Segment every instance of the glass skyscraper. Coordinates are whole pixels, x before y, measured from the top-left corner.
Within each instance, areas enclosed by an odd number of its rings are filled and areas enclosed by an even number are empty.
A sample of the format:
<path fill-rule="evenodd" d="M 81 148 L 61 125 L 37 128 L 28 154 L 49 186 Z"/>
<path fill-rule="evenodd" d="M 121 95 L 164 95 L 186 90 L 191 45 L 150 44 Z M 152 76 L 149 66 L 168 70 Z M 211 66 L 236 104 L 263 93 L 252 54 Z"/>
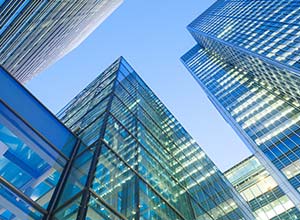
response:
<path fill-rule="evenodd" d="M 72 1 L 68 0 L 56 1 L 41 0 L 37 1 L 27 0 L 0 0 L 0 64 L 4 67 L 17 79 L 23 83 L 29 80 L 35 75 L 41 72 L 46 68 L 64 56 L 81 43 L 96 27 L 120 5 L 123 0 L 77 0 Z"/>
<path fill-rule="evenodd" d="M 256 157 L 251 156 L 233 167 L 224 173 L 225 175 L 232 184 L 248 203 L 252 210 L 257 220 L 271 220 L 269 219 L 278 220 L 284 220 L 293 219 L 295 220 L 300 218 L 300 214 L 299 210 L 295 206 L 295 204 L 291 201 L 278 184 L 265 168 L 260 163 Z"/>
<path fill-rule="evenodd" d="M 75 219 L 83 216 L 87 219 L 184 219 L 207 219 L 253 219 L 251 212 L 245 201 L 238 194 L 212 162 L 186 131 L 125 60 L 121 57 L 116 61 L 77 96 L 59 113 L 59 117 L 82 141 L 87 147 L 78 149 L 75 160 L 76 169 L 72 170 L 69 179 L 64 188 L 60 203 L 57 207 L 56 219 Z"/>
<path fill-rule="evenodd" d="M 291 0 L 287 1 L 277 0 L 272 1 L 260 0 L 217 0 L 213 5 L 190 24 L 188 29 L 195 39 L 206 48 L 218 53 L 224 59 L 229 62 L 253 75 L 257 78 L 264 81 L 273 88 L 279 89 L 283 94 L 287 94 L 291 98 L 299 100 L 300 90 L 300 83 L 299 79 L 300 69 L 300 55 L 299 51 L 300 45 L 300 11 L 300 0 Z"/>
<path fill-rule="evenodd" d="M 300 131 L 299 76 L 299 52 L 300 46 L 298 42 L 300 36 L 298 32 L 300 15 L 299 7 L 300 1 L 296 0 L 286 1 L 274 1 L 218 0 L 212 6 L 189 25 L 188 29 L 198 43 L 181 58 L 184 64 L 206 93 L 208 97 L 226 120 L 234 129 L 261 163 L 280 186 L 284 192 L 299 210 L 300 204 Z"/>
<path fill-rule="evenodd" d="M 172 220 L 211 219 L 215 220 L 250 219 L 254 218 L 248 205 L 229 182 L 186 131 L 125 60 L 121 57 L 110 66 L 67 105 L 58 115 L 64 125 L 53 115 L 5 70 L 0 67 L 0 218 L 7 220 L 43 219 L 47 220 L 100 219 L 110 220 L 123 219 L 159 219 Z"/>

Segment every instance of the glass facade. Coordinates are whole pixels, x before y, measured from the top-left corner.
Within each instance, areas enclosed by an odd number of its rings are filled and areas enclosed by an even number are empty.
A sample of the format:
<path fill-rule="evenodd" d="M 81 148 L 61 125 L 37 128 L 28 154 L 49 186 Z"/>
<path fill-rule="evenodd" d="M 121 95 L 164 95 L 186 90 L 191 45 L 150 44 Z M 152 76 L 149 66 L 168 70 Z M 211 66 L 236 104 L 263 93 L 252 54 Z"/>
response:
<path fill-rule="evenodd" d="M 212 219 L 226 220 L 239 219 L 253 219 L 250 208 L 233 187 L 181 125 L 126 61 L 121 57 L 116 61 L 77 96 L 57 115 L 82 141 L 87 147 L 78 148 L 71 171 L 56 209 L 54 218 L 59 220 L 76 219 L 173 219 L 201 219 L 205 220 Z"/>
<path fill-rule="evenodd" d="M 300 0 L 276 0 L 272 1 L 260 0 L 218 0 L 206 11 L 202 14 L 189 25 L 188 29 L 198 43 L 211 50 L 221 55 L 223 59 L 239 68 L 244 70 L 260 79 L 264 81 L 273 88 L 275 87 L 285 94 L 296 100 L 300 98 L 300 57 L 299 53 L 300 43 L 300 28 L 299 24 L 300 18 Z"/>
<path fill-rule="evenodd" d="M 59 1 L 54 1 L 42 0 L 38 1 L 26 0 L 19 1 L 13 0 L 0 0 L 0 64 L 6 68 L 16 79 L 23 83 L 27 81 L 61 58 L 81 43 L 99 24 L 121 4 L 122 0 L 81 0 L 71 1 L 67 0 Z"/>
<path fill-rule="evenodd" d="M 180 59 L 206 93 L 209 98 L 225 119 L 233 128 L 280 186 L 285 193 L 299 209 L 300 207 L 300 143 L 299 62 L 299 24 L 300 14 L 299 7 L 300 1 L 296 0 L 286 1 L 269 1 L 259 0 L 255 1 L 241 0 L 218 0 L 211 7 L 192 22 L 187 28 L 198 43 Z"/>
<path fill-rule="evenodd" d="M 300 152 L 300 129 L 299 120 L 300 112 L 298 103 L 275 88 L 269 88 L 265 82 L 244 71 L 233 65 L 222 60 L 220 56 L 199 45 L 197 45 L 183 56 L 182 60 L 224 118 L 235 130 L 254 154 L 258 157 L 272 175 L 283 187 L 295 204 L 299 205 L 300 170 L 299 166 Z"/>
<path fill-rule="evenodd" d="M 121 57 L 108 68 L 67 105 L 57 116 L 65 123 L 65 126 L 4 69 L 0 66 L 0 219 L 11 220 L 41 220 L 101 219 L 110 220 L 123 219 L 208 220 L 254 219 L 250 207 L 186 131 L 125 60 Z"/>
<path fill-rule="evenodd" d="M 63 177 L 64 169 L 68 166 L 72 152 L 79 140 L 53 115 L 10 75 L 4 69 L 0 67 L 0 202 L 0 219 L 7 220 L 18 219 L 16 220 L 41 219 L 51 211 L 53 204 L 52 199 L 54 195 L 60 192 L 61 183 L 59 180 Z"/>
<path fill-rule="evenodd" d="M 232 168 L 225 172 L 225 175 L 238 191 L 248 203 L 252 210 L 257 220 L 271 220 L 269 219 L 278 220 L 295 220 L 300 218 L 300 214 L 299 210 L 295 206 L 295 204 L 291 201 L 278 184 L 270 174 L 258 160 L 258 159 L 252 156 L 242 161 L 236 165 Z"/>

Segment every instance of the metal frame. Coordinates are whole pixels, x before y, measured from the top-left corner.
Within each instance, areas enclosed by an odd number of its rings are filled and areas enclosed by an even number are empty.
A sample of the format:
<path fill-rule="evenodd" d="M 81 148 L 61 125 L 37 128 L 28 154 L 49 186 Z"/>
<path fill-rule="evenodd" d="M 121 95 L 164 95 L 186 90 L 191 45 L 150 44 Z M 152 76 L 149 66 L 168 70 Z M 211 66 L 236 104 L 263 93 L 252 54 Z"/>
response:
<path fill-rule="evenodd" d="M 31 199 L 21 191 L 14 186 L 6 180 L 1 176 L 0 177 L 0 184 L 2 184 L 18 196 L 23 200 L 29 204 L 38 211 L 43 214 L 46 215 L 48 212 L 38 204 L 34 201 Z"/>
<path fill-rule="evenodd" d="M 87 179 L 85 187 L 83 191 L 83 196 L 80 204 L 80 208 L 78 213 L 77 220 L 85 220 L 86 215 L 87 211 L 87 205 L 90 198 L 90 189 L 94 179 L 94 175 L 97 167 L 98 161 L 98 159 L 101 153 L 102 140 L 105 134 L 106 127 L 108 120 L 110 108 L 111 108 L 115 90 L 116 89 L 118 70 L 119 72 L 119 66 L 118 67 L 116 74 L 115 72 L 116 76 L 115 80 L 113 83 L 112 91 L 111 91 L 107 106 L 106 111 L 104 114 L 104 118 L 102 127 L 101 127 L 99 139 L 97 144 L 96 145 L 96 149 L 93 156 L 89 172 L 88 173 L 88 179 Z M 120 59 L 118 64 L 119 65 L 121 65 L 120 64 Z"/>
<path fill-rule="evenodd" d="M 52 197 L 49 203 L 48 208 L 48 215 L 44 217 L 44 220 L 51 220 L 54 214 L 54 210 L 57 206 L 63 192 L 63 190 L 67 180 L 67 178 L 70 174 L 75 158 L 76 160 L 76 155 L 81 144 L 81 143 L 80 139 L 77 139 L 77 141 L 72 153 L 71 156 L 70 160 L 68 160 L 66 165 L 61 175 L 57 186 L 56 187 Z"/>
<path fill-rule="evenodd" d="M 287 180 L 283 175 L 266 156 L 257 145 L 246 133 L 238 124 L 226 109 L 220 104 L 218 100 L 206 87 L 190 68 L 187 64 L 187 60 L 180 59 L 183 64 L 197 82 L 206 94 L 209 99 L 224 119 L 233 129 L 253 154 L 256 156 L 266 169 L 279 184 L 282 188 L 282 189 L 296 205 L 299 210 L 300 206 L 300 198 L 297 197 L 298 193 Z M 237 196 L 240 197 L 239 193 Z M 230 185 L 232 184 L 227 183 Z"/>

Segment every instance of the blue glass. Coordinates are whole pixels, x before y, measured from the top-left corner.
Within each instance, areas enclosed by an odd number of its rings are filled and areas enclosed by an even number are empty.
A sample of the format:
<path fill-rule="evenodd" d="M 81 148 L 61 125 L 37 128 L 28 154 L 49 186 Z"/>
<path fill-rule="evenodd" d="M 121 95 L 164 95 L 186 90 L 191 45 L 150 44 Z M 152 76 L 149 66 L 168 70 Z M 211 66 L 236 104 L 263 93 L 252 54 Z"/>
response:
<path fill-rule="evenodd" d="M 0 7 L 4 4 L 6 0 L 0 0 Z"/>
<path fill-rule="evenodd" d="M 28 81 L 67 54 L 75 48 L 107 17 L 122 3 L 122 0 L 85 2 L 84 0 L 72 1 L 55 1 L 41 0 L 37 1 L 27 0 L 0 0 L 0 65 L 2 65 L 19 81 L 23 83 Z"/>
<path fill-rule="evenodd" d="M 0 68 L 0 163 L 0 174 L 1 196 L 1 209 L 0 218 L 9 219 L 27 219 L 27 217 L 33 219 L 41 219 L 46 211 L 58 184 L 67 163 L 69 154 L 73 151 L 77 138 L 53 115 L 41 104 L 23 87 L 10 76 L 4 69 Z"/>
<path fill-rule="evenodd" d="M 20 8 L 19 6 L 13 15 L 12 15 L 2 27 L 0 30 L 0 35 L 4 32 L 15 19 L 20 15 L 22 11 L 30 1 L 31 0 L 26 0 L 21 4 Z M 4 2 L 5 1 L 0 1 L 0 7 Z"/>
<path fill-rule="evenodd" d="M 75 176 L 88 176 L 89 181 L 80 182 L 79 178 L 75 179 L 65 186 L 63 195 L 71 195 L 75 197 L 62 196 L 59 213 L 68 213 L 69 204 L 77 200 L 78 194 L 91 195 L 88 213 L 82 212 L 79 208 L 78 212 L 92 219 L 108 219 L 112 216 L 122 219 L 217 219 L 251 219 L 250 209 L 199 146 L 176 119 L 127 62 L 124 58 L 120 57 L 71 101 L 59 114 L 60 119 L 69 126 L 81 138 L 85 145 L 92 147 L 80 152 L 75 158 L 80 168 L 72 170 L 71 179 Z M 80 172 L 81 167 L 90 167 L 88 173 L 86 168 Z M 84 182 L 88 191 L 82 186 Z M 78 171 L 82 175 L 75 175 Z M 72 212 L 69 216 L 77 214 Z M 83 204 L 88 201 L 82 200 Z"/>
<path fill-rule="evenodd" d="M 4 208 L 4 213 L 1 213 L 0 217 L 6 219 L 14 219 L 12 218 L 26 219 L 30 218 L 36 220 L 40 220 L 43 216 L 42 214 L 29 205 L 24 201 L 7 188 L 1 184 L 0 185 L 1 209 L 2 208 Z"/>
<path fill-rule="evenodd" d="M 40 133 L 51 143 L 59 149 L 68 157 L 71 152 L 76 140 L 74 135 L 65 127 L 60 123 L 58 119 L 35 98 L 24 88 L 18 83 L 13 79 L 13 77 L 6 73 L 6 71 L 0 67 L 0 98 L 6 103 L 13 109 L 36 130 Z M 30 106 L 30 108 L 24 108 L 24 106 Z"/>
<path fill-rule="evenodd" d="M 224 173 L 226 176 L 234 186 L 241 194 L 248 203 L 251 208 L 257 219 L 290 219 L 288 220 L 297 219 L 300 217 L 300 212 L 278 184 L 271 176 L 269 172 L 259 162 L 255 156 L 251 156 L 233 167 Z"/>
<path fill-rule="evenodd" d="M 299 25 L 300 15 L 299 10 L 300 0 L 285 1 L 277 0 L 271 1 L 259 0 L 255 1 L 241 0 L 219 0 L 189 24 L 187 28 L 198 44 L 183 56 L 181 60 L 206 93 L 209 98 L 224 118 L 233 128 L 249 148 L 253 152 L 274 178 L 298 208 L 300 204 L 300 180 L 299 176 L 300 170 L 300 122 L 300 87 L 299 66 L 300 58 L 299 54 L 300 44 Z"/>
<path fill-rule="evenodd" d="M 300 180 L 296 175 L 295 178 L 287 177 L 287 170 L 291 164 L 296 163 L 300 160 L 299 148 L 300 140 L 300 131 L 299 120 L 300 111 L 296 103 L 289 96 L 285 95 L 278 89 L 269 87 L 265 82 L 232 64 L 227 62 L 219 55 L 200 45 L 197 45 L 182 57 L 182 60 L 191 73 L 199 83 L 225 119 L 237 132 L 252 152 L 259 155 L 258 158 L 264 163 L 270 164 L 276 167 L 268 168 L 270 172 L 279 183 L 290 184 L 290 189 L 285 193 L 297 194 L 298 187 Z"/>

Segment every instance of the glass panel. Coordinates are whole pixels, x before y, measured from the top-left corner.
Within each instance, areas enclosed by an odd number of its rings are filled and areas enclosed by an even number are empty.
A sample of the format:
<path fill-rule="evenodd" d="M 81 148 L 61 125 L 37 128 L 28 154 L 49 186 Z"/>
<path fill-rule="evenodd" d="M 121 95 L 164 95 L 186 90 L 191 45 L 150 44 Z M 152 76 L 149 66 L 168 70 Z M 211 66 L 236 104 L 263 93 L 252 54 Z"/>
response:
<path fill-rule="evenodd" d="M 99 198 L 91 197 L 89 204 L 88 211 L 87 210 L 86 220 L 122 220 L 122 218 L 120 218 L 104 206 L 98 199 Z"/>
<path fill-rule="evenodd" d="M 177 208 L 183 214 L 191 219 L 193 219 L 191 205 L 189 201 L 191 198 L 186 193 L 185 182 L 183 178 L 179 181 L 174 179 L 175 172 L 170 169 L 170 161 L 172 160 L 164 162 L 164 158 L 161 154 L 162 150 L 160 152 L 156 151 L 153 155 L 149 154 L 145 147 L 141 147 L 131 134 L 126 131 L 120 123 L 110 117 L 106 130 L 105 140 L 118 154 L 124 160 L 144 177 L 147 182 L 155 189 L 169 202 Z M 163 149 L 163 147 L 159 145 L 159 149 Z M 159 159 L 153 158 L 161 156 Z M 148 144 L 150 150 L 152 150 Z"/>
<path fill-rule="evenodd" d="M 38 101 L 31 94 L 0 67 L 0 80 L 1 84 L 0 91 L 0 98 L 23 118 L 35 129 L 41 133 L 45 138 L 58 148 L 67 156 L 69 156 L 71 152 L 76 141 L 75 136 L 69 132 L 67 128 Z M 30 106 L 30 108 L 24 108 L 24 106 Z"/>
<path fill-rule="evenodd" d="M 78 209 L 79 209 L 82 196 L 78 196 L 80 197 L 77 197 L 68 205 L 61 210 L 60 210 L 54 215 L 54 219 L 57 220 L 73 220 L 77 218 L 78 213 Z"/>
<path fill-rule="evenodd" d="M 98 140 L 99 140 L 100 136 L 101 129 L 103 125 L 103 119 L 105 114 L 102 114 L 91 124 L 79 133 L 78 136 L 86 146 L 89 146 L 93 144 Z"/>
<path fill-rule="evenodd" d="M 58 181 L 63 168 L 65 164 L 65 160 L 61 157 L 47 144 L 29 128 L 26 126 L 0 103 L 0 176 L 9 182 L 43 207 L 47 207 L 49 201 Z"/>
<path fill-rule="evenodd" d="M 180 217 L 153 191 L 144 182 L 140 180 L 138 176 L 111 151 L 107 147 L 103 145 L 102 148 L 92 189 L 102 198 L 117 211 L 121 213 L 129 219 L 133 219 L 138 212 L 144 212 L 142 216 L 145 219 L 180 219 Z M 162 188 L 159 193 L 164 194 L 164 190 Z"/>
<path fill-rule="evenodd" d="M 92 187 L 95 193 L 102 198 L 117 211 L 121 213 L 127 217 L 129 217 L 135 212 L 136 204 L 136 198 L 134 197 L 135 191 L 136 193 L 135 177 L 132 171 L 126 166 L 110 151 L 103 145 L 101 151 L 101 155 L 98 163 L 94 181 Z"/>
<path fill-rule="evenodd" d="M 139 181 L 140 195 L 140 214 L 143 220 L 144 219 L 163 219 L 167 220 L 171 219 L 178 220 L 183 219 L 175 213 L 165 202 L 144 183 L 141 181 Z"/>
<path fill-rule="evenodd" d="M 300 160 L 296 160 L 298 161 L 295 161 L 286 167 L 282 169 L 282 171 L 287 178 L 289 179 L 299 174 L 300 172 L 300 168 L 299 170 L 300 164 Z"/>
<path fill-rule="evenodd" d="M 7 188 L 0 184 L 0 202 L 1 200 L 0 207 L 0 211 L 1 209 L 0 215 L 0 219 L 15 219 L 19 220 L 30 219 L 38 219 L 36 220 L 42 219 L 43 215 L 37 211 L 27 203 L 24 201 L 19 197 L 12 192 Z"/>
<path fill-rule="evenodd" d="M 94 147 L 91 147 L 84 152 L 77 158 L 75 160 L 72 167 L 70 174 L 64 187 L 63 193 L 60 200 L 59 205 L 61 205 L 83 189 L 86 183 L 86 182 L 90 168 L 91 163 L 93 155 L 94 155 Z"/>

